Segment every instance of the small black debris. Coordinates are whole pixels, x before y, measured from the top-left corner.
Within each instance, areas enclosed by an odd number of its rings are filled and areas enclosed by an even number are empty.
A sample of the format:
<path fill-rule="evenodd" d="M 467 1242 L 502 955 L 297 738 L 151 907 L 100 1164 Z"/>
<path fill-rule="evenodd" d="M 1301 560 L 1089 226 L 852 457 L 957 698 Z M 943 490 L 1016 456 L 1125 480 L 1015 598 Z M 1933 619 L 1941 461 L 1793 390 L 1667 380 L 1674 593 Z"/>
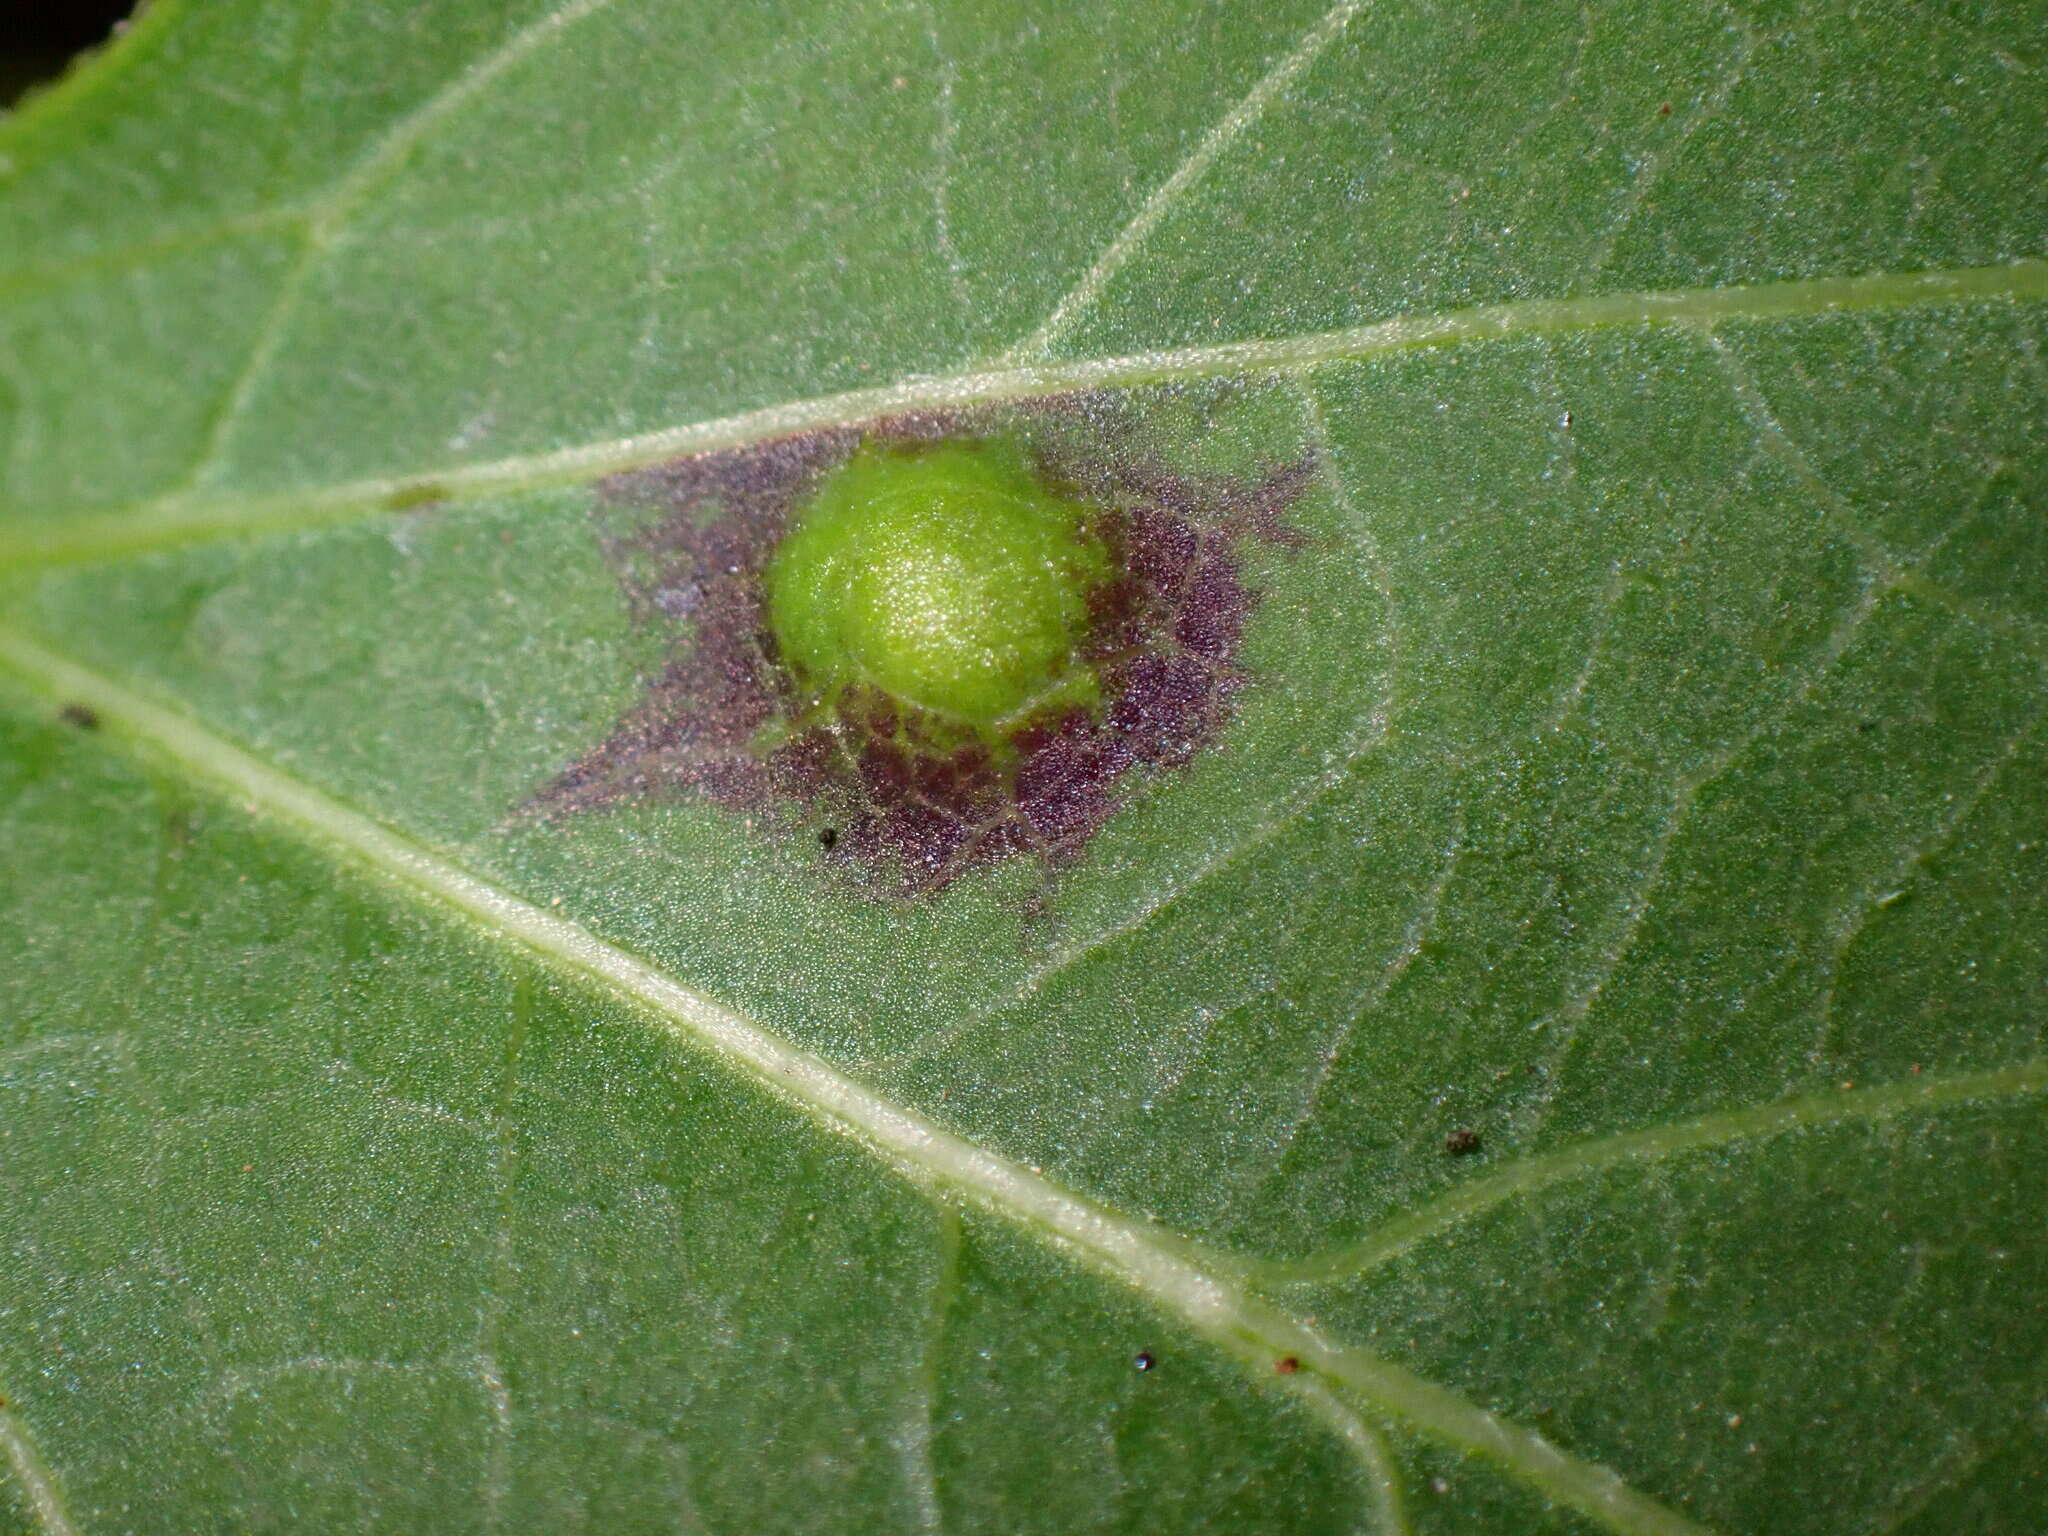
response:
<path fill-rule="evenodd" d="M 1140 1352 L 1134 1357 L 1133 1364 L 1136 1369 L 1141 1372 L 1148 1372 L 1154 1368 L 1156 1362 L 1154 1356 L 1148 1352 Z"/>
<path fill-rule="evenodd" d="M 1470 1129 L 1458 1129 L 1447 1135 L 1444 1141 L 1445 1151 L 1453 1156 L 1465 1156 L 1477 1151 L 1481 1145 L 1481 1137 L 1477 1132 Z"/>
<path fill-rule="evenodd" d="M 100 723 L 100 718 L 96 711 L 83 703 L 71 702 L 65 704 L 59 712 L 59 718 L 65 723 L 84 730 L 96 729 Z"/>
<path fill-rule="evenodd" d="M 818 841 L 824 850 L 829 851 L 834 848 L 838 840 L 839 834 L 836 828 L 830 827 L 824 827 L 818 834 Z"/>

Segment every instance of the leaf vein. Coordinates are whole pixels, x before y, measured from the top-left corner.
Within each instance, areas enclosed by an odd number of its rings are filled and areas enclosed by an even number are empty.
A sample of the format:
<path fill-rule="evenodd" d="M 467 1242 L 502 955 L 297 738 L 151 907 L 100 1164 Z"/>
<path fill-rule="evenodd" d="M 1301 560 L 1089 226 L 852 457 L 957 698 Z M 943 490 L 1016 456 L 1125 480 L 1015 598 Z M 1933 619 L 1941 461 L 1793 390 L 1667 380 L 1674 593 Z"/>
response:
<path fill-rule="evenodd" d="M 1613 1134 L 1522 1161 L 1460 1187 L 1424 1207 L 1393 1219 L 1364 1241 L 1299 1259 L 1262 1259 L 1242 1267 L 1262 1285 L 1281 1285 L 1346 1280 L 1378 1268 L 1508 1201 L 1615 1168 L 1657 1162 L 1689 1151 L 1713 1149 L 1816 1127 L 1867 1121 L 1877 1122 L 1984 1100 L 2048 1092 L 2048 1057 L 2004 1067 L 1942 1076 L 1930 1075 L 1872 1087 L 1815 1094 L 1737 1110 L 1712 1113 L 1646 1129 Z"/>
<path fill-rule="evenodd" d="M 1194 1246 L 1142 1219 L 1126 1215 L 1011 1161 L 880 1095 L 818 1057 L 557 913 L 531 904 L 214 735 L 202 725 L 10 631 L 0 630 L 0 662 L 38 692 L 84 701 L 101 715 L 108 736 L 214 787 L 347 865 L 459 914 L 494 937 L 599 987 L 650 1015 L 676 1043 L 696 1047 L 829 1130 L 846 1135 L 899 1175 L 936 1195 L 947 1190 L 1134 1290 L 1183 1321 L 1262 1381 L 1272 1382 L 1272 1361 L 1292 1354 L 1310 1380 L 1319 1375 L 1429 1436 L 1487 1457 L 1543 1495 L 1625 1536 L 1700 1536 L 1704 1528 L 1631 1487 L 1608 1469 L 1571 1456 L 1539 1435 L 1480 1407 L 1450 1389 L 1348 1344 L 1337 1342 L 1205 1266 Z"/>
<path fill-rule="evenodd" d="M 0 537 L 0 569 L 32 569 L 252 535 L 291 533 L 365 519 L 419 499 L 442 500 L 584 483 L 593 477 L 680 456 L 734 448 L 769 437 L 857 423 L 901 412 L 958 408 L 991 401 L 1186 382 L 1256 371 L 1300 375 L 1330 364 L 1475 342 L 1629 327 L 1682 326 L 1703 330 L 1729 321 L 1784 321 L 1841 312 L 1977 302 L 2048 301 L 2048 259 L 2031 259 L 1995 267 L 1807 279 L 1746 287 L 1601 294 L 1572 299 L 1534 299 L 1382 321 L 1363 326 L 1299 336 L 901 379 L 894 384 L 773 405 L 670 428 L 436 470 L 429 468 L 326 486 L 235 496 L 175 493 L 128 505 L 10 529 Z"/>
<path fill-rule="evenodd" d="M 78 1536 L 79 1528 L 69 1516 L 59 1483 L 44 1461 L 27 1426 L 9 1405 L 15 1400 L 9 1396 L 0 1395 L 0 1445 L 25 1496 L 29 1511 L 46 1536 Z"/>
<path fill-rule="evenodd" d="M 195 492 L 222 462 L 250 402 L 280 350 L 308 288 L 331 248 L 339 242 L 345 223 L 376 187 L 423 139 L 430 128 L 540 46 L 577 23 L 609 6 L 614 0 L 575 0 L 520 30 L 465 73 L 457 76 L 394 126 L 357 165 L 310 205 L 311 216 L 303 232 L 299 252 L 258 328 L 245 361 L 226 392 L 182 485 L 171 494 Z"/>
<path fill-rule="evenodd" d="M 1588 273 L 1600 273 L 1612 258 L 1614 250 L 1645 205 L 1658 181 L 1684 152 L 1702 127 L 1719 117 L 1744 78 L 1762 40 L 1739 15 L 1730 21 L 1741 41 L 1720 81 L 1706 93 L 1678 130 L 1675 144 L 1647 155 L 1634 175 L 1615 220 L 1594 250 L 1588 264 Z"/>
<path fill-rule="evenodd" d="M 1039 327 L 1005 354 L 1008 362 L 1048 354 L 1056 342 L 1101 295 L 1110 282 L 1184 196 L 1273 102 L 1328 46 L 1362 8 L 1365 0 L 1341 0 L 1198 141 L 1197 145 L 1137 211 Z"/>

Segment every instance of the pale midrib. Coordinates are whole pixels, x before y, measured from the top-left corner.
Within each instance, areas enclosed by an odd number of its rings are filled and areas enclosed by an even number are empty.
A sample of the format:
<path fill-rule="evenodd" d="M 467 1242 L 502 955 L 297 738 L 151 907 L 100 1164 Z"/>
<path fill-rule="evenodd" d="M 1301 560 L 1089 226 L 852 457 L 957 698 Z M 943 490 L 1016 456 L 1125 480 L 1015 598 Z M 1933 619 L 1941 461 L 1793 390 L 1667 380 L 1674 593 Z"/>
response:
<path fill-rule="evenodd" d="M 1345 1280 L 1366 1272 L 1508 1201 L 1618 1168 L 1648 1165 L 1689 1152 L 1755 1142 L 1802 1130 L 1880 1121 L 1965 1104 L 2048 1091 L 2048 1058 L 1982 1071 L 1911 1078 L 1867 1088 L 1808 1095 L 1775 1103 L 1712 1114 L 1607 1137 L 1520 1161 L 1498 1173 L 1461 1186 L 1424 1209 L 1390 1219 L 1363 1242 L 1296 1260 L 1257 1261 L 1244 1265 L 1244 1273 L 1264 1285 Z"/>
<path fill-rule="evenodd" d="M 29 1433 L 18 1417 L 5 1406 L 6 1398 L 0 1398 L 0 1446 L 22 1489 L 26 1506 L 46 1536 L 78 1536 L 78 1530 L 67 1513 L 56 1482 L 43 1462 Z"/>
<path fill-rule="evenodd" d="M 11 631 L 0 629 L 0 662 L 50 697 L 91 707 L 108 735 L 128 741 L 257 813 L 272 817 L 342 859 L 456 910 L 493 933 L 654 1013 L 677 1039 L 706 1048 L 738 1072 L 863 1146 L 914 1183 L 974 1204 L 1126 1283 L 1281 1390 L 1294 1384 L 1314 1407 L 1318 1377 L 1433 1438 L 1487 1457 L 1544 1496 L 1624 1536 L 1703 1536 L 1704 1528 L 1631 1488 L 1605 1468 L 1577 1459 L 1525 1428 L 1487 1412 L 1437 1383 L 1331 1339 L 1199 1263 L 1192 1248 L 1172 1235 L 1102 1206 L 883 1097 L 734 1011 L 694 991 L 556 913 L 520 899 L 252 756 L 180 715 Z M 1291 1354 L 1302 1366 L 1298 1380 L 1275 1379 L 1274 1362 Z"/>
<path fill-rule="evenodd" d="M 1607 329 L 1681 326 L 1706 333 L 1722 325 L 1970 302 L 2048 300 L 2048 260 L 2031 259 L 2004 266 L 1800 280 L 1772 284 L 1514 301 L 1292 337 L 1143 352 L 1120 357 L 1036 363 L 905 379 L 893 384 L 780 404 L 672 428 L 477 464 L 241 498 L 194 492 L 40 526 L 16 527 L 0 537 L 0 570 L 102 559 L 216 539 L 292 531 L 346 522 L 416 503 L 574 484 L 681 455 L 723 450 L 797 432 L 857 423 L 900 412 L 945 409 L 1088 390 L 1171 384 L 1258 372 L 1286 374 L 1416 350 Z"/>

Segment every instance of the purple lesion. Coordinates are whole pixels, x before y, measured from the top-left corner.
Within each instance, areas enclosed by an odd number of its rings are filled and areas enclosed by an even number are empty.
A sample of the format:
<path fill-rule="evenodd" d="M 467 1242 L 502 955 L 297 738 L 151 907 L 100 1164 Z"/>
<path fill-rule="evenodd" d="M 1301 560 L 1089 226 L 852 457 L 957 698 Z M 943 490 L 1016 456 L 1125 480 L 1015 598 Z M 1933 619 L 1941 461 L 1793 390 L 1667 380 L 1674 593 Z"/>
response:
<path fill-rule="evenodd" d="M 1219 738 L 1249 677 L 1237 655 L 1257 594 L 1243 570 L 1248 542 L 1291 548 L 1303 542 L 1286 515 L 1315 477 L 1307 458 L 1252 479 L 1179 473 L 1139 447 L 1135 429 L 1106 397 L 1073 397 L 1007 413 L 919 414 L 676 461 L 608 479 L 600 485 L 599 535 L 638 620 L 677 636 L 665 666 L 606 737 L 536 794 L 528 809 L 551 820 L 661 798 L 696 799 L 746 813 L 770 836 L 801 830 L 817 855 L 873 891 L 909 897 L 933 895 L 969 871 L 1028 856 L 1054 868 L 1073 861 L 1146 775 L 1183 764 Z M 1089 627 L 1078 659 L 1095 677 L 1090 702 L 1049 705 L 987 741 L 872 690 L 850 690 L 828 701 L 801 698 L 774 656 L 761 573 L 811 487 L 866 440 L 910 444 L 1001 433 L 1024 437 L 1045 480 L 1093 509 L 1091 530 L 1109 552 L 1112 575 L 1089 592 Z"/>

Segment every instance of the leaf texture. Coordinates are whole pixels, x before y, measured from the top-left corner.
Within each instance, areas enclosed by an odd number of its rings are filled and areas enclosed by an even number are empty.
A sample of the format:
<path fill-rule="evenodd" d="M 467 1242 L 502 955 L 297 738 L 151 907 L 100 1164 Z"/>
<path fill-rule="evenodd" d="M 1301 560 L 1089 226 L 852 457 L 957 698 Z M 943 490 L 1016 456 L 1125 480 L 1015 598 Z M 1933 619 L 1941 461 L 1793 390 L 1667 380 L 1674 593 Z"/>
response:
<path fill-rule="evenodd" d="M 2029 1532 L 2048 1520 L 2048 1238 L 2041 1221 L 2048 980 L 2048 542 L 2043 529 L 2048 100 L 2038 6 L 1295 6 L 672 5 L 661 0 L 157 0 L 123 40 L 0 128 L 0 1528 L 28 1531 L 712 1531 Z M 1247 687 L 1217 748 L 1145 781 L 1071 865 L 982 869 L 929 900 L 881 900 L 832 876 L 813 836 L 682 795 L 549 820 L 520 810 L 632 706 L 688 626 L 647 620 L 606 560 L 604 475 L 888 416 L 1055 401 L 1107 397 L 1204 471 L 1312 460 L 1296 548 L 1248 552 Z"/>

